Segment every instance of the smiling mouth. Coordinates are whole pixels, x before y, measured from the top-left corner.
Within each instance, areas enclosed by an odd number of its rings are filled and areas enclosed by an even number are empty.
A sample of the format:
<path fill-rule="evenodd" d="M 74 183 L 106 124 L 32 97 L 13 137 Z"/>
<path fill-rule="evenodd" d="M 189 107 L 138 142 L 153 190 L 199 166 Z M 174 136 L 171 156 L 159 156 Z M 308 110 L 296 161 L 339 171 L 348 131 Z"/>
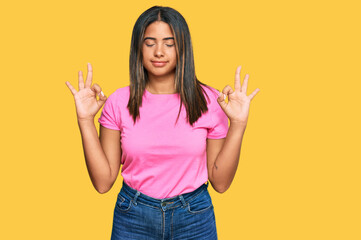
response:
<path fill-rule="evenodd" d="M 154 66 L 157 67 L 161 67 L 165 66 L 167 62 L 165 61 L 151 61 Z"/>

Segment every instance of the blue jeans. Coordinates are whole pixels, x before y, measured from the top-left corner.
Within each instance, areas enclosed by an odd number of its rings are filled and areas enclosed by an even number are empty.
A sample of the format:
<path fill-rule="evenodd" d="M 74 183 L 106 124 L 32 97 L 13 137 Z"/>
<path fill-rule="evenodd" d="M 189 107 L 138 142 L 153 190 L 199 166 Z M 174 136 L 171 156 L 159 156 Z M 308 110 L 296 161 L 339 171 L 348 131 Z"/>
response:
<path fill-rule="evenodd" d="M 111 240 L 149 240 L 153 239 L 162 240 L 218 240 L 217 234 L 214 208 L 208 189 L 209 181 L 192 192 L 179 195 L 171 198 L 157 199 L 144 194 L 128 186 L 123 179 L 123 185 L 117 197 L 114 212 Z"/>

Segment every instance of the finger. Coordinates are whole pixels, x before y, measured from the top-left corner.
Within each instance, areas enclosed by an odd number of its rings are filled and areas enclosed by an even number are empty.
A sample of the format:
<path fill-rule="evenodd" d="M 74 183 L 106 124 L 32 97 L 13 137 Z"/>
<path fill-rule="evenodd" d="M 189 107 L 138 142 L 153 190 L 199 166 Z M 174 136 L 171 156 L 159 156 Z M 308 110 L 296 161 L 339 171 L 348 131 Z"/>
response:
<path fill-rule="evenodd" d="M 78 80 L 79 78 L 78 82 L 79 80 L 78 86 L 79 84 L 79 91 L 83 89 L 84 89 L 84 82 L 83 77 L 81 69 L 78 73 Z"/>
<path fill-rule="evenodd" d="M 242 85 L 242 93 L 243 91 L 246 95 L 247 92 L 247 89 L 249 76 L 250 75 L 246 74 Z"/>
<path fill-rule="evenodd" d="M 242 66 L 238 66 L 236 70 L 235 78 L 235 82 L 234 87 L 235 87 L 235 91 L 241 91 L 240 75 L 241 67 Z"/>
<path fill-rule="evenodd" d="M 101 87 L 97 84 L 95 82 L 91 88 L 96 94 L 99 98 L 98 103 L 102 104 L 101 105 L 105 102 L 107 98 L 101 90 Z"/>
<path fill-rule="evenodd" d="M 99 95 L 99 99 L 98 101 L 102 106 L 103 102 L 104 104 L 107 98 L 102 91 L 101 91 Z"/>
<path fill-rule="evenodd" d="M 97 84 L 95 82 L 91 88 L 92 92 L 93 90 L 98 97 L 100 93 L 101 95 L 101 90 L 102 90 L 100 86 Z"/>
<path fill-rule="evenodd" d="M 224 93 L 223 92 L 219 92 L 218 96 L 217 101 L 220 105 L 223 110 L 227 105 L 227 103 L 225 101 L 226 97 Z"/>
<path fill-rule="evenodd" d="M 226 86 L 223 90 L 222 93 L 226 94 L 225 95 L 226 98 L 228 95 L 233 93 L 234 92 L 231 86 L 227 85 Z"/>
<path fill-rule="evenodd" d="M 93 73 L 92 71 L 92 67 L 90 63 L 87 64 L 88 69 L 86 82 L 85 83 L 85 87 L 89 87 L 90 89 L 92 82 L 92 77 Z"/>
<path fill-rule="evenodd" d="M 251 101 L 255 95 L 261 90 L 257 88 L 256 90 L 255 90 L 249 95 L 250 99 Z"/>
<path fill-rule="evenodd" d="M 225 95 L 222 93 L 224 92 L 218 91 L 218 96 L 217 100 L 220 101 L 224 101 L 225 99 Z"/>
<path fill-rule="evenodd" d="M 233 93 L 233 89 L 228 85 L 221 91 L 223 92 L 220 92 L 218 97 L 217 100 L 223 109 L 224 108 L 227 106 L 227 103 L 225 102 L 227 95 Z"/>
<path fill-rule="evenodd" d="M 68 87 L 73 95 L 75 95 L 77 92 L 75 88 L 67 81 L 65 82 Z"/>

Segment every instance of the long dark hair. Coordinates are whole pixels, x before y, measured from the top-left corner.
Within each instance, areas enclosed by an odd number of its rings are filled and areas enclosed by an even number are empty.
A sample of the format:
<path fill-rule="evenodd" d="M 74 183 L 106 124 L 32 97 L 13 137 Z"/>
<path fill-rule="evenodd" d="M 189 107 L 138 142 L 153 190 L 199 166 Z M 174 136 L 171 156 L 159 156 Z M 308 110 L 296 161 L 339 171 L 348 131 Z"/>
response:
<path fill-rule="evenodd" d="M 202 92 L 206 93 L 208 100 L 209 98 L 202 86 L 209 87 L 197 79 L 195 72 L 194 59 L 191 38 L 188 26 L 182 15 L 174 9 L 169 7 L 153 6 L 141 14 L 134 25 L 131 43 L 129 64 L 130 72 L 130 93 L 128 105 L 129 112 L 133 117 L 134 124 L 140 116 L 139 108 L 142 104 L 142 98 L 146 85 L 149 81 L 147 71 L 143 65 L 142 47 L 143 43 L 144 33 L 147 26 L 156 21 L 162 21 L 168 24 L 173 32 L 177 56 L 177 61 L 175 73 L 175 89 L 180 95 L 180 106 L 177 121 L 178 121 L 183 102 L 187 112 L 187 120 L 192 127 L 202 114 L 208 111 L 207 102 Z"/>

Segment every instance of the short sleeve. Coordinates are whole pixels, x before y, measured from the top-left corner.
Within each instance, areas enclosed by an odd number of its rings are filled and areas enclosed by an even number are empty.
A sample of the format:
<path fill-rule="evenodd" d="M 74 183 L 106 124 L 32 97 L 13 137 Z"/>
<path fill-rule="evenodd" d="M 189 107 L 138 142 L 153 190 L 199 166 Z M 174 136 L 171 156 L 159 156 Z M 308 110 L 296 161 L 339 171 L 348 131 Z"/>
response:
<path fill-rule="evenodd" d="M 117 92 L 113 92 L 107 99 L 104 105 L 101 114 L 102 115 L 98 118 L 98 122 L 104 127 L 115 130 L 120 130 L 120 114 L 119 103 L 117 103 L 118 98 L 116 95 Z"/>
<path fill-rule="evenodd" d="M 208 129 L 208 131 L 207 138 L 212 139 L 217 139 L 224 138 L 227 136 L 228 130 L 228 118 L 221 107 L 217 101 L 218 95 L 216 95 L 215 99 L 213 99 L 212 104 L 213 110 L 212 110 L 210 115 L 211 115 L 212 128 Z"/>

